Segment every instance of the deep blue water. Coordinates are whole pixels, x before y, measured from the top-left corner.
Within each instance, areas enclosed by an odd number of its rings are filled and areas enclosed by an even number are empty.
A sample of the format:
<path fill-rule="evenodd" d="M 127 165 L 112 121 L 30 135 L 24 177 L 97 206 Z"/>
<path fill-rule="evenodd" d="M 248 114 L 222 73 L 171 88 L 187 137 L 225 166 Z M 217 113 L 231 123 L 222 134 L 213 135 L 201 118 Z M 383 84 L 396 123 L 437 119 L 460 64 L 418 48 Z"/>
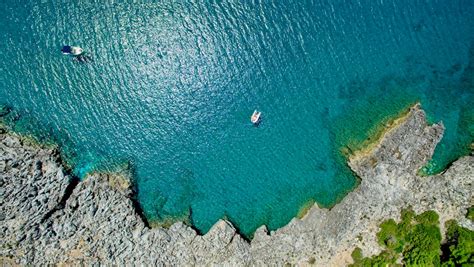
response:
<path fill-rule="evenodd" d="M 1 3 L 0 30 L 0 103 L 11 105 L 22 115 L 16 119 L 16 130 L 53 138 L 60 142 L 77 175 L 82 176 L 92 170 L 103 170 L 127 160 L 132 163 L 137 181 L 138 199 L 148 219 L 154 222 L 191 216 L 189 222 L 205 233 L 218 218 L 227 217 L 247 236 L 263 223 L 274 230 L 288 223 L 310 199 L 326 207 L 333 205 L 355 186 L 357 181 L 346 165 L 342 152 L 357 149 L 365 139 L 373 134 L 382 122 L 420 100 L 432 122 L 443 121 L 447 130 L 426 173 L 439 172 L 455 159 L 468 152 L 474 136 L 474 47 L 474 1 L 413 1 L 409 0 L 377 1 L 219 1 L 129 4 L 76 1 L 68 4 L 8 0 Z M 81 65 L 60 54 L 60 48 L 66 44 L 82 46 L 94 59 L 94 63 Z M 252 127 L 249 117 L 255 108 L 264 112 L 260 127 Z"/>

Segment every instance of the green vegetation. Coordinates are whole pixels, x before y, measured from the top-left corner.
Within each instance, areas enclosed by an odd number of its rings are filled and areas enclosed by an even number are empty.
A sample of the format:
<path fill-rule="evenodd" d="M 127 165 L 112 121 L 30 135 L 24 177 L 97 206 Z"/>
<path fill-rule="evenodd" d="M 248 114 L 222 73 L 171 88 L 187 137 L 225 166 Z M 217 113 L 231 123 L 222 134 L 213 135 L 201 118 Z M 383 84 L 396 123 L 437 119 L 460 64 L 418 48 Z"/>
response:
<path fill-rule="evenodd" d="M 447 232 L 446 235 L 447 242 L 442 246 L 443 250 L 443 254 L 442 258 L 443 264 L 442 266 L 474 266 L 474 231 L 471 231 L 458 225 L 456 221 L 451 220 L 446 223 Z"/>
<path fill-rule="evenodd" d="M 349 266 L 366 267 L 370 267 L 375 266 L 373 267 L 392 266 L 396 266 L 395 261 L 396 261 L 396 257 L 386 250 L 381 253 L 380 254 L 370 258 L 366 257 L 366 258 L 363 257 L 362 252 L 360 248 L 356 248 L 351 255 L 355 263 Z"/>
<path fill-rule="evenodd" d="M 439 217 L 437 213 L 433 211 L 427 211 L 417 215 L 410 209 L 402 210 L 401 217 L 401 221 L 398 223 L 392 219 L 387 220 L 381 223 L 380 230 L 377 234 L 378 242 L 384 250 L 378 255 L 371 257 L 363 257 L 361 249 L 357 248 L 353 251 L 352 256 L 354 263 L 350 266 L 398 266 L 397 262 L 402 262 L 404 266 L 474 266 L 474 232 L 462 227 L 458 226 L 454 220 L 447 223 L 447 240 L 446 244 L 441 245 L 441 235 L 439 225 Z"/>
<path fill-rule="evenodd" d="M 470 220 L 474 221 L 474 206 L 471 206 L 468 210 L 467 215 L 466 213 L 466 218 L 470 219 Z"/>

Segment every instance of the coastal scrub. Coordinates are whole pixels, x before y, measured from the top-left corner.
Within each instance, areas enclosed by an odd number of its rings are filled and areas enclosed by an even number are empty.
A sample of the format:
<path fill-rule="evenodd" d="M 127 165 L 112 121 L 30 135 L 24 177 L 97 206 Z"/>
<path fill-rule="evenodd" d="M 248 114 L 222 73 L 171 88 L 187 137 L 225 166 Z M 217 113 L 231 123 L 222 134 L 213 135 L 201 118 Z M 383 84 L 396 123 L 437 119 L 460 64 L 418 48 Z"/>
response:
<path fill-rule="evenodd" d="M 474 263 L 474 231 L 462 227 L 452 220 L 446 223 L 447 230 L 445 243 L 441 244 L 442 240 L 439 225 L 439 215 L 434 211 L 427 211 L 417 215 L 410 209 L 404 209 L 401 214 L 401 220 L 398 224 L 392 218 L 381 223 L 380 230 L 377 234 L 378 243 L 385 249 L 380 254 L 370 257 L 363 257 L 361 249 L 357 248 L 353 251 L 352 256 L 354 263 L 350 266 L 398 266 L 397 262 L 402 262 L 404 266 L 472 266 Z"/>
<path fill-rule="evenodd" d="M 452 220 L 446 222 L 446 226 L 447 230 L 446 236 L 447 242 L 442 246 L 443 254 L 441 258 L 444 266 L 448 267 L 455 266 L 474 266 L 474 231 L 459 226 L 457 222 Z"/>

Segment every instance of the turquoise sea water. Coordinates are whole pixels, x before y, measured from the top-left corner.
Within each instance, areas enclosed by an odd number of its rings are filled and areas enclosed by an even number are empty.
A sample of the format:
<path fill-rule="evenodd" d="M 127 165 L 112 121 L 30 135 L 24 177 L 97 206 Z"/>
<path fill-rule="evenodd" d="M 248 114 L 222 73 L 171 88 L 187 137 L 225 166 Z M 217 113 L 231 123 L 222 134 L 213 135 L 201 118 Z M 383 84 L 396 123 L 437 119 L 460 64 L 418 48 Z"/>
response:
<path fill-rule="evenodd" d="M 218 218 L 227 217 L 248 237 L 263 223 L 273 230 L 288 223 L 308 201 L 313 200 L 325 207 L 333 205 L 355 186 L 357 181 L 346 165 L 343 152 L 357 149 L 365 139 L 372 135 L 379 124 L 419 100 L 433 122 L 444 121 L 446 133 L 425 173 L 439 172 L 455 159 L 468 152 L 474 136 L 474 1 L 393 1 L 217 1 L 127 4 L 78 1 L 7 1 L 0 2 L 0 103 L 13 106 L 17 110 L 9 115 L 17 130 L 57 141 L 79 177 L 92 170 L 106 170 L 124 161 L 130 161 L 134 168 L 139 201 L 148 219 L 154 223 L 185 217 L 200 231 L 206 232 Z M 81 65 L 60 54 L 60 48 L 66 44 L 82 46 L 95 60 L 92 64 Z M 255 108 L 263 111 L 263 121 L 258 128 L 251 125 L 248 119 Z"/>

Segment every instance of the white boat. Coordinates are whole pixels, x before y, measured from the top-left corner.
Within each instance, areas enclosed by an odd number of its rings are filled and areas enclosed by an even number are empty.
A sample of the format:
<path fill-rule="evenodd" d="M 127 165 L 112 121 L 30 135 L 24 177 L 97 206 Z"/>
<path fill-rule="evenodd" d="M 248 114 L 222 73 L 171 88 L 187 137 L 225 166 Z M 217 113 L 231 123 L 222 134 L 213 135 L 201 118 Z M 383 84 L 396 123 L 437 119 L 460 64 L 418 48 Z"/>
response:
<path fill-rule="evenodd" d="M 252 115 L 251 118 L 251 122 L 254 124 L 258 124 L 260 121 L 261 112 L 260 112 L 256 110 L 255 110 Z"/>
<path fill-rule="evenodd" d="M 61 50 L 62 53 L 67 55 L 78 56 L 82 54 L 83 53 L 83 49 L 81 47 L 73 46 L 63 46 L 63 48 Z"/>

